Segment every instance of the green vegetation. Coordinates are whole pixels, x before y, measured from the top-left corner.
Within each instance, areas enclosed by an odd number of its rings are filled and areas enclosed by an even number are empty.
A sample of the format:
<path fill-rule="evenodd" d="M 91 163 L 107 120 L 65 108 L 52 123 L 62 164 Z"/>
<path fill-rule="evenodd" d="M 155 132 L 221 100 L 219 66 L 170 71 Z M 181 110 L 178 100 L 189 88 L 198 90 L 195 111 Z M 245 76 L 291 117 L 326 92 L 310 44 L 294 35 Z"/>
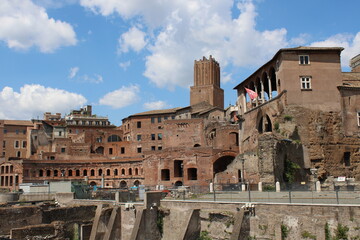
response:
<path fill-rule="evenodd" d="M 327 222 L 325 225 L 325 240 L 331 240 L 332 239 L 329 225 Z"/>
<path fill-rule="evenodd" d="M 277 190 L 275 189 L 277 188 L 273 185 L 267 185 L 263 186 L 263 191 L 270 192 Z"/>
<path fill-rule="evenodd" d="M 348 239 L 348 234 L 349 228 L 346 226 L 341 225 L 343 224 L 338 224 L 336 231 L 336 235 L 334 239 L 335 240 L 341 240 Z"/>
<path fill-rule="evenodd" d="M 285 115 L 284 118 L 285 121 L 290 121 L 294 118 L 293 117 L 289 115 Z"/>
<path fill-rule="evenodd" d="M 300 166 L 297 164 L 287 159 L 285 159 L 284 164 L 284 180 L 289 183 L 293 183 L 295 179 L 295 174 L 298 169 L 300 169 Z"/>
<path fill-rule="evenodd" d="M 156 224 L 157 224 L 158 229 L 161 235 L 162 237 L 163 235 L 163 219 L 165 215 L 163 211 L 158 211 Z"/>
<path fill-rule="evenodd" d="M 210 236 L 209 237 L 209 232 L 207 231 L 201 231 L 199 238 L 196 239 L 199 240 L 212 240 Z"/>
<path fill-rule="evenodd" d="M 307 231 L 303 231 L 301 235 L 303 237 L 301 238 L 307 239 L 311 239 L 316 240 L 316 236 Z"/>
<path fill-rule="evenodd" d="M 287 238 L 290 231 L 290 230 L 286 225 L 282 224 L 281 227 L 281 239 L 284 240 Z"/>
<path fill-rule="evenodd" d="M 279 122 L 275 122 L 274 124 L 274 128 L 279 134 L 280 131 L 279 126 Z"/>

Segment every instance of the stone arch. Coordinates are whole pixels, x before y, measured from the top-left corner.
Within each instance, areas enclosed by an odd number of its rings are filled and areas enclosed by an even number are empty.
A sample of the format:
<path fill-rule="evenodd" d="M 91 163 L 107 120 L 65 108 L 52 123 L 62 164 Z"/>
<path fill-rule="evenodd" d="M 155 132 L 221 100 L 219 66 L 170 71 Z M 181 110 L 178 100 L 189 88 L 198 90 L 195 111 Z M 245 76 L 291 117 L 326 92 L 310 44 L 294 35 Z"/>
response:
<path fill-rule="evenodd" d="M 279 94 L 277 81 L 276 78 L 276 72 L 274 67 L 272 66 L 269 70 L 269 75 L 271 80 L 269 81 L 271 81 L 271 85 L 272 97 L 276 97 Z"/>
<path fill-rule="evenodd" d="M 261 134 L 265 132 L 272 132 L 272 125 L 273 125 L 271 120 L 268 114 L 264 114 L 261 112 L 258 113 L 257 122 L 257 129 L 260 135 Z"/>
<path fill-rule="evenodd" d="M 268 76 L 267 72 L 264 71 L 262 75 L 262 80 L 264 88 L 264 95 L 263 104 L 264 102 L 269 100 L 270 93 L 269 92 L 269 85 Z"/>
<path fill-rule="evenodd" d="M 222 172 L 226 170 L 229 164 L 231 164 L 235 158 L 235 156 L 229 155 L 225 155 L 220 157 L 213 163 L 213 173 L 214 175 L 220 172 Z"/>
<path fill-rule="evenodd" d="M 200 147 L 202 145 L 198 144 L 195 144 L 194 147 Z"/>
<path fill-rule="evenodd" d="M 127 188 L 127 182 L 123 180 L 121 181 L 120 182 L 120 188 Z"/>
<path fill-rule="evenodd" d="M 90 184 L 90 186 L 96 186 L 97 185 L 95 181 L 91 181 Z"/>
<path fill-rule="evenodd" d="M 142 183 L 138 180 L 135 180 L 134 182 L 134 186 L 138 186 L 137 187 Z"/>
<path fill-rule="evenodd" d="M 102 146 L 98 146 L 100 147 L 96 148 L 95 153 L 100 154 L 104 154 L 104 147 Z"/>
<path fill-rule="evenodd" d="M 174 185 L 175 185 L 175 187 L 183 186 L 183 182 L 181 181 L 176 181 Z"/>
<path fill-rule="evenodd" d="M 108 137 L 108 142 L 118 142 L 122 141 L 120 137 L 120 136 L 114 134 Z"/>

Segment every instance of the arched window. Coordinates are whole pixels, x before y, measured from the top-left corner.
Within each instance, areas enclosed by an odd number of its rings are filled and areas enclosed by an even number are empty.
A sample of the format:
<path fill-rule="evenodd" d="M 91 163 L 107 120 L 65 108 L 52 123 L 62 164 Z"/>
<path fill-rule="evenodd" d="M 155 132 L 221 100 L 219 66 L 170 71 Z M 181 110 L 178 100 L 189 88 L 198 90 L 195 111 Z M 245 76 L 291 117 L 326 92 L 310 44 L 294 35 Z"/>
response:
<path fill-rule="evenodd" d="M 132 175 L 132 168 L 129 168 L 128 171 L 129 175 Z"/>
<path fill-rule="evenodd" d="M 125 175 L 125 169 L 122 169 L 121 172 L 122 175 Z"/>
<path fill-rule="evenodd" d="M 111 174 L 110 168 L 109 170 L 108 168 L 106 172 L 107 176 L 110 176 Z"/>
<path fill-rule="evenodd" d="M 54 170 L 54 177 L 57 177 L 58 175 L 58 170 Z"/>
<path fill-rule="evenodd" d="M 95 170 L 93 169 L 91 169 L 91 173 L 90 171 L 91 176 L 95 176 Z"/>
<path fill-rule="evenodd" d="M 135 175 L 138 175 L 138 168 L 135 168 Z"/>
<path fill-rule="evenodd" d="M 68 176 L 72 176 L 72 170 L 68 170 Z"/>
<path fill-rule="evenodd" d="M 98 176 L 102 176 L 102 169 L 99 169 L 98 172 Z"/>
<path fill-rule="evenodd" d="M 39 177 L 43 177 L 43 170 L 39 170 Z"/>
<path fill-rule="evenodd" d="M 108 142 L 120 142 L 121 140 L 120 136 L 116 135 L 112 135 L 108 137 Z"/>
<path fill-rule="evenodd" d="M 87 169 L 83 170 L 83 176 L 87 176 L 87 170 L 85 170 Z"/>
<path fill-rule="evenodd" d="M 76 176 L 80 176 L 80 170 L 76 170 Z"/>
<path fill-rule="evenodd" d="M 51 170 L 47 170 L 46 172 L 46 176 L 49 177 L 51 176 Z"/>
<path fill-rule="evenodd" d="M 118 174 L 118 169 L 114 169 L 114 175 L 117 176 Z"/>

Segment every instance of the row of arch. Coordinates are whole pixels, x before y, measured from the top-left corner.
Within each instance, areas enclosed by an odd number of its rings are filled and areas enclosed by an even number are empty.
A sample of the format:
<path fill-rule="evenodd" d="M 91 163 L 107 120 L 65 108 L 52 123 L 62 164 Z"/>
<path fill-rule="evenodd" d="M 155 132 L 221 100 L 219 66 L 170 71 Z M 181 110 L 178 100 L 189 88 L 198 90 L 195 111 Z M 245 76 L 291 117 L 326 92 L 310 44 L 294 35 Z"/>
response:
<path fill-rule="evenodd" d="M 258 76 L 254 76 L 252 81 L 249 82 L 245 85 L 243 85 L 244 89 L 240 89 L 240 93 L 244 96 L 243 103 L 238 105 L 243 105 L 243 111 L 245 112 L 266 102 L 277 96 L 279 92 L 280 88 L 280 80 L 276 81 L 276 72 L 274 67 L 270 67 L 268 71 L 261 72 Z M 249 93 L 245 89 L 245 87 L 255 92 L 258 97 L 251 99 Z"/>
<path fill-rule="evenodd" d="M 140 169 L 136 167 L 134 168 L 127 168 L 116 169 L 118 168 L 112 169 L 101 169 L 103 168 L 97 169 L 89 169 L 91 170 L 85 169 L 57 169 L 53 170 L 47 169 L 41 169 L 35 172 L 35 176 L 32 177 L 84 177 L 88 176 L 92 177 L 113 176 L 135 176 L 142 175 L 143 173 L 143 169 Z"/>

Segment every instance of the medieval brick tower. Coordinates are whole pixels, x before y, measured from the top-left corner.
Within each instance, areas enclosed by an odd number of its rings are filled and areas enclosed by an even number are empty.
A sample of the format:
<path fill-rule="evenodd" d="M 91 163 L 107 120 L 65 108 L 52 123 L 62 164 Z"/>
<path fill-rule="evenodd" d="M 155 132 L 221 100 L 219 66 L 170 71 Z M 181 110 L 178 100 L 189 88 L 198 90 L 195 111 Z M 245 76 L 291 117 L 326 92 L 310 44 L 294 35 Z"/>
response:
<path fill-rule="evenodd" d="M 210 105 L 218 107 L 222 109 L 224 108 L 224 91 L 220 87 L 220 67 L 218 62 L 210 55 L 209 60 L 205 57 L 202 59 L 194 62 L 194 86 L 191 87 L 190 94 L 190 105 L 194 105 L 198 103 L 205 102 L 209 103 Z"/>

